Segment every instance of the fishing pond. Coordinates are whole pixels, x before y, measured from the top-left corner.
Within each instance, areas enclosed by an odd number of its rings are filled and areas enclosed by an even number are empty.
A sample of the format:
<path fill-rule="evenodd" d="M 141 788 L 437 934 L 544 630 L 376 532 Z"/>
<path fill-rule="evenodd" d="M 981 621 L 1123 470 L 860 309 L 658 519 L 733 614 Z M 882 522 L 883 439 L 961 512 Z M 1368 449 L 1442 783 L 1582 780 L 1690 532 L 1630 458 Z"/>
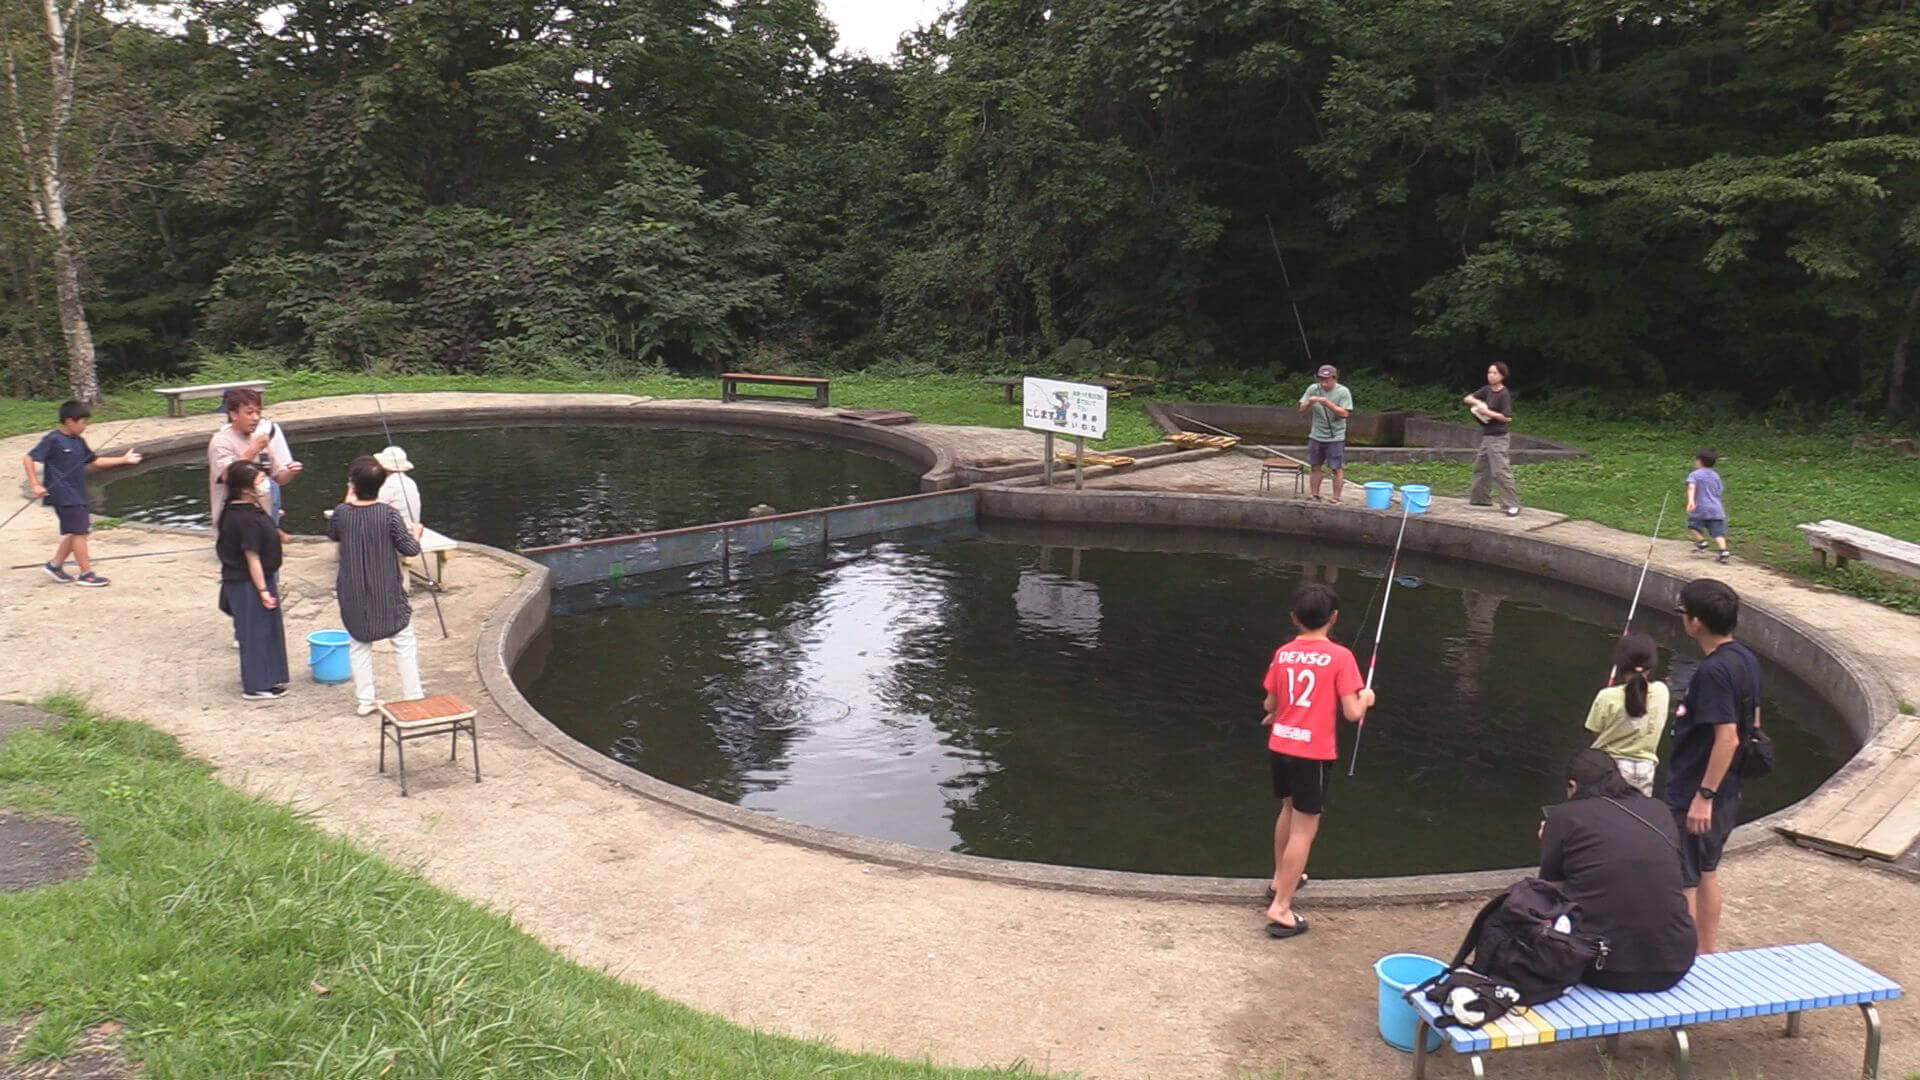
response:
<path fill-rule="evenodd" d="M 1269 875 L 1273 814 L 1259 686 L 1272 651 L 1288 637 L 1288 597 L 1303 579 L 1333 583 L 1343 601 L 1335 639 L 1353 643 L 1364 671 L 1377 622 L 1387 551 L 1278 535 L 995 524 L 960 533 L 797 550 L 732 571 L 656 574 L 555 601 L 558 614 L 518 663 L 514 677 L 534 707 L 583 743 L 663 780 L 716 799 L 800 823 L 942 851 L 1123 871 L 1230 876 Z M 1591 740 L 1582 727 L 1593 694 L 1605 681 L 1625 601 L 1575 586 L 1477 564 L 1406 553 L 1392 595 L 1372 712 L 1352 778 L 1353 726 L 1340 724 L 1340 759 L 1312 869 L 1318 877 L 1366 877 L 1526 866 L 1537 859 L 1538 806 L 1562 799 L 1567 759 Z M 1765 706 L 1780 770 L 1749 785 L 1741 809 L 1750 820 L 1812 792 L 1858 748 L 1846 723 L 1823 699 L 1776 665 L 1768 664 Z M 1662 642 L 1661 673 L 1684 683 L 1698 654 L 1669 613 L 1644 610 L 1635 625 Z"/>
<path fill-rule="evenodd" d="M 394 438 L 414 463 L 426 524 L 454 538 L 510 549 L 556 544 L 746 517 L 758 503 L 789 511 L 909 494 L 919 490 L 917 471 L 902 463 L 839 444 L 715 427 L 636 425 L 535 425 L 395 430 Z M 105 471 L 91 495 L 96 512 L 150 524 L 207 527 L 210 519 L 205 456 L 169 457 L 133 471 Z M 284 528 L 293 533 L 320 534 L 326 529 L 322 513 L 342 500 L 350 460 L 383 449 L 386 435 L 376 430 L 360 436 L 292 437 L 291 449 L 305 471 L 284 489 Z"/>

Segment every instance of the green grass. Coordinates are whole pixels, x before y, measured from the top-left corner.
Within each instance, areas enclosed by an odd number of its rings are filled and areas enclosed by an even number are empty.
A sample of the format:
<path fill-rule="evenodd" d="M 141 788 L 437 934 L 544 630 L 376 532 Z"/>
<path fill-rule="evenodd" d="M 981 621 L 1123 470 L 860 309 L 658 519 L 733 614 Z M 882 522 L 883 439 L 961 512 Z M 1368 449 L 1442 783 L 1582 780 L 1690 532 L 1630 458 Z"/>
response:
<path fill-rule="evenodd" d="M 1883 448 L 1855 452 L 1848 434 L 1825 434 L 1737 418 L 1691 423 L 1696 411 L 1668 401 L 1665 416 L 1598 419 L 1551 405 L 1534 409 L 1521 397 L 1518 430 L 1578 445 L 1591 453 L 1587 460 L 1518 467 L 1517 482 L 1527 504 L 1639 533 L 1651 531 L 1664 493 L 1673 494 L 1662 536 L 1679 536 L 1684 526 L 1684 478 L 1696 449 L 1709 444 L 1719 451 L 1735 555 L 1909 612 L 1920 613 L 1920 588 L 1857 566 L 1823 570 L 1793 525 L 1830 517 L 1906 539 L 1920 535 L 1920 466 Z M 665 375 L 595 382 L 444 376 L 366 376 L 303 371 L 272 373 L 271 401 L 341 394 L 441 390 L 547 392 L 625 392 L 665 398 L 712 398 L 716 380 Z M 1018 427 L 1019 409 L 973 375 L 883 375 L 856 373 L 834 376 L 833 399 L 846 408 L 902 408 L 931 423 Z M 1349 380 L 1360 408 L 1415 408 L 1464 417 L 1453 391 L 1404 387 L 1362 376 Z M 1353 467 L 1348 479 L 1428 483 L 1441 495 L 1464 495 L 1471 477 L 1466 465 L 1427 464 Z M 1193 385 L 1176 391 L 1181 399 L 1293 403 L 1306 383 L 1304 377 L 1293 382 Z M 95 416 L 96 441 L 111 439 L 130 418 L 163 413 L 163 401 L 146 388 L 116 390 Z M 1145 444 L 1160 438 L 1137 397 L 1115 401 L 1104 448 Z M 57 402 L 0 400 L 0 436 L 50 428 Z M 197 411 L 212 412 L 213 400 L 189 403 Z M 237 372 L 209 372 L 203 378 L 217 379 Z M 138 441 L 138 423 L 126 435 Z"/>
<path fill-rule="evenodd" d="M 20 1050 L 31 1057 L 61 1057 L 81 1030 L 109 1019 L 125 1024 L 124 1047 L 149 1078 L 307 1077 L 334 1080 L 459 1076 L 464 1080 L 659 1077 L 982 1077 L 1016 1071 L 942 1070 L 748 1031 L 558 958 L 499 915 L 486 912 L 313 827 L 294 812 L 228 790 L 165 736 L 149 728 L 92 714 L 76 699 L 45 703 L 70 719 L 56 730 L 15 733 L 0 750 L 0 806 L 72 818 L 91 836 L 98 865 L 83 878 L 22 893 L 0 894 L 0 1021 L 43 1006 L 42 1020 Z"/>

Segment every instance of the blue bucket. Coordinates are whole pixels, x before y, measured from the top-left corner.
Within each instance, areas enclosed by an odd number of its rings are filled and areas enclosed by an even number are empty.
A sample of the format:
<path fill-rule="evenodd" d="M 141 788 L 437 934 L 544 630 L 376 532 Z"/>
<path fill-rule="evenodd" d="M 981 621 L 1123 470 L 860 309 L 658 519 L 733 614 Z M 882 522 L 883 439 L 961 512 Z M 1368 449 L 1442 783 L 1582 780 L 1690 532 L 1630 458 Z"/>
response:
<path fill-rule="evenodd" d="M 330 629 L 314 631 L 308 634 L 310 672 L 315 681 L 324 684 L 335 684 L 347 682 L 351 677 L 348 649 L 350 637 L 346 631 Z"/>
<path fill-rule="evenodd" d="M 1402 996 L 1407 990 L 1444 970 L 1446 965 L 1441 961 L 1426 955 L 1398 953 L 1381 957 L 1374 966 L 1378 982 L 1378 1029 L 1385 1042 L 1401 1051 L 1412 1052 L 1417 1020 L 1415 1012 Z M 1438 1031 L 1429 1029 L 1427 1048 L 1430 1052 L 1439 1048 L 1442 1038 Z"/>
<path fill-rule="evenodd" d="M 1427 512 L 1430 502 L 1430 488 L 1425 485 L 1401 485 L 1400 491 L 1407 514 L 1421 514 Z"/>
<path fill-rule="evenodd" d="M 1383 510 L 1389 508 L 1394 490 L 1394 484 L 1387 482 L 1376 481 L 1364 483 L 1366 508 Z"/>

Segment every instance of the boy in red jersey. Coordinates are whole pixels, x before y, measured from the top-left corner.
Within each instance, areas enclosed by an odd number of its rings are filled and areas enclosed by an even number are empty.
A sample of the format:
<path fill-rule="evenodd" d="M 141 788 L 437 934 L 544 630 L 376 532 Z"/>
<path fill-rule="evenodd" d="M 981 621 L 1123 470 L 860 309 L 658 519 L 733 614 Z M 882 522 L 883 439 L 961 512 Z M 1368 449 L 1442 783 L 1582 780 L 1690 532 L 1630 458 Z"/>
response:
<path fill-rule="evenodd" d="M 1271 938 L 1288 938 L 1307 932 L 1308 922 L 1291 910 L 1324 809 L 1332 763 L 1337 757 L 1335 737 L 1335 701 L 1348 721 L 1361 725 L 1376 699 L 1372 690 L 1365 688 L 1352 652 L 1328 637 L 1337 620 L 1338 596 L 1330 586 L 1310 582 L 1299 587 L 1293 596 L 1291 618 L 1300 634 L 1277 650 L 1265 678 L 1265 725 L 1271 730 L 1268 744 L 1274 794 L 1283 801 L 1274 832 L 1275 871 L 1265 929 Z"/>

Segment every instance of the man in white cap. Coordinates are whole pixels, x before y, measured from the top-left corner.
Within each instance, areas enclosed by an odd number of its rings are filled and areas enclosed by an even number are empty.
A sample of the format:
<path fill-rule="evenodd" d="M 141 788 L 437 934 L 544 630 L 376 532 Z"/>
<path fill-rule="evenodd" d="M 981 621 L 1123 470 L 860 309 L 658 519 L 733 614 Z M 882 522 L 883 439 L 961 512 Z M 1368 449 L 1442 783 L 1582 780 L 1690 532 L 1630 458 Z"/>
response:
<path fill-rule="evenodd" d="M 400 514 L 405 524 L 411 529 L 414 525 L 421 524 L 422 508 L 421 496 L 416 482 L 405 474 L 412 470 L 413 466 L 404 449 L 398 446 L 389 446 L 373 456 L 375 460 L 388 474 L 379 490 L 378 501 L 394 507 Z"/>
<path fill-rule="evenodd" d="M 1338 370 L 1331 364 L 1318 367 L 1315 383 L 1309 386 L 1300 399 L 1299 412 L 1312 412 L 1308 444 L 1308 458 L 1311 469 L 1311 495 L 1316 502 L 1321 499 L 1321 469 L 1323 464 L 1330 468 L 1333 477 L 1332 502 L 1340 502 L 1344 480 L 1344 448 L 1347 432 L 1347 418 L 1354 407 L 1351 390 L 1338 382 Z"/>

